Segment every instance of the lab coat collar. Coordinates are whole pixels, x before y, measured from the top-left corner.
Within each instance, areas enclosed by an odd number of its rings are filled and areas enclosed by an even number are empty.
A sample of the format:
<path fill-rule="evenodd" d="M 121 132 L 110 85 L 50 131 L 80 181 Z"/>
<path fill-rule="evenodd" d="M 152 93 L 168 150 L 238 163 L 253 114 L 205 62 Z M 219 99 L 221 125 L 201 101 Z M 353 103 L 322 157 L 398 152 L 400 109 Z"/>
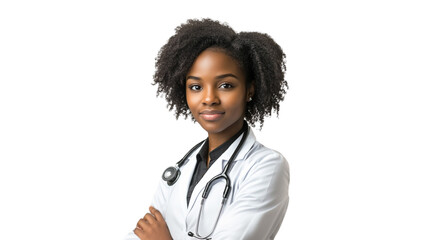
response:
<path fill-rule="evenodd" d="M 188 215 L 190 210 L 194 207 L 196 200 L 201 195 L 204 188 L 207 182 L 220 173 L 221 173 L 224 167 L 231 156 L 235 150 L 243 136 L 243 135 L 235 140 L 230 146 L 208 170 L 203 177 L 195 187 L 192 194 L 189 204 L 188 209 Z M 239 161 L 244 160 L 246 155 L 249 151 L 256 141 L 255 135 L 249 126 L 247 138 L 243 144 L 242 147 L 234 161 Z M 195 166 L 192 161 L 196 161 L 196 153 L 191 156 L 190 166 Z M 190 180 L 189 178 L 188 187 Z M 194 151 L 197 153 L 199 151 Z"/>

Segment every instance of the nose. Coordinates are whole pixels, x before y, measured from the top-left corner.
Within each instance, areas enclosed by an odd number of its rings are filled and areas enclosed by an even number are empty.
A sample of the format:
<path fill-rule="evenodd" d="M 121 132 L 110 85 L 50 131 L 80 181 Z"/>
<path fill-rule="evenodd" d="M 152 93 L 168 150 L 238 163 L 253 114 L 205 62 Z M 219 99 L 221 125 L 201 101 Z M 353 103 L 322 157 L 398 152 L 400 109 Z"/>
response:
<path fill-rule="evenodd" d="M 210 106 L 212 105 L 216 105 L 220 103 L 220 100 L 218 94 L 216 90 L 212 88 L 207 88 L 204 90 L 203 97 L 203 104 L 206 105 Z"/>

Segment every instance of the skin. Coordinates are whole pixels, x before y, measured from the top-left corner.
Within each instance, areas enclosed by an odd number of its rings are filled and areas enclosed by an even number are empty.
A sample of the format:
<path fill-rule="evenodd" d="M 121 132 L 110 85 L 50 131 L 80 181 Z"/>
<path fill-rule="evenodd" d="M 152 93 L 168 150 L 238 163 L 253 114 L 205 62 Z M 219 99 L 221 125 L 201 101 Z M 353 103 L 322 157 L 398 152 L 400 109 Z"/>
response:
<path fill-rule="evenodd" d="M 158 210 L 151 206 L 149 209 L 150 213 L 148 213 L 142 218 L 138 222 L 134 232 L 140 239 L 145 240 L 172 240 L 168 227 L 164 219 L 161 214 Z"/>
<path fill-rule="evenodd" d="M 246 83 L 245 74 L 235 59 L 229 56 L 219 49 L 209 48 L 202 52 L 196 59 L 187 75 L 186 86 L 186 97 L 188 106 L 194 118 L 208 134 L 209 142 L 209 151 L 213 150 L 229 139 L 240 130 L 243 124 L 244 116 L 246 105 L 254 91 L 253 84 L 246 88 Z"/>
<path fill-rule="evenodd" d="M 244 72 L 239 65 L 236 60 L 232 58 L 219 49 L 209 48 L 202 52 L 196 59 L 186 77 L 186 97 L 188 106 L 194 118 L 208 134 L 209 142 L 209 152 L 216 148 L 229 139 L 242 128 L 246 106 L 254 92 L 253 83 L 246 87 L 246 81 Z M 151 206 L 148 213 L 141 219 L 138 222 L 134 232 L 141 240 L 168 240 L 172 239 L 166 223 L 160 212 Z M 210 160 L 208 155 L 208 165 Z"/>

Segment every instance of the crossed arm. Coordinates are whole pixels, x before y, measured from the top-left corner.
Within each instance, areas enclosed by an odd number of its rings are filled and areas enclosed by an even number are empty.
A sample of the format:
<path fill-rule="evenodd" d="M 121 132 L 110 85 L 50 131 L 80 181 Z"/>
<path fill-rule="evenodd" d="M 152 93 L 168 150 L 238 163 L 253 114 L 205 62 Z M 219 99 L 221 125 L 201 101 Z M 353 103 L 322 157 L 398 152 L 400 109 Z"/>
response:
<path fill-rule="evenodd" d="M 134 228 L 134 233 L 142 240 L 172 240 L 168 227 L 162 215 L 158 210 L 151 206 L 149 209 L 150 212 L 145 215 L 144 217 L 139 220 L 135 229 Z"/>

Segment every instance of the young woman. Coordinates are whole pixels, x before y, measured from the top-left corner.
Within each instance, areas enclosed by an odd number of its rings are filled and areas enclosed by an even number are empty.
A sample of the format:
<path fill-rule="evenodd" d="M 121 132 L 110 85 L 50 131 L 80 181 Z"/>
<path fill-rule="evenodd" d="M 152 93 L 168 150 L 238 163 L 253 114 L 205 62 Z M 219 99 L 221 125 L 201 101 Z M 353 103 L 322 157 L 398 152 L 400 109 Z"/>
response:
<path fill-rule="evenodd" d="M 264 146 L 258 142 L 248 124 L 254 127 L 257 122 L 262 126 L 264 122 L 264 117 L 279 111 L 279 103 L 284 97 L 288 83 L 284 80 L 285 64 L 283 51 L 268 35 L 254 32 L 245 32 L 237 33 L 227 25 L 207 19 L 201 20 L 190 20 L 176 29 L 176 33 L 160 50 L 157 60 L 154 81 L 158 86 L 158 94 L 164 94 L 170 109 L 175 111 L 176 116 L 192 117 L 208 134 L 207 139 L 197 145 L 174 167 L 170 167 L 165 171 L 148 213 L 138 221 L 136 228 L 126 239 L 258 239 L 273 239 L 280 227 L 288 205 L 289 168 L 285 158 L 279 153 Z"/>

